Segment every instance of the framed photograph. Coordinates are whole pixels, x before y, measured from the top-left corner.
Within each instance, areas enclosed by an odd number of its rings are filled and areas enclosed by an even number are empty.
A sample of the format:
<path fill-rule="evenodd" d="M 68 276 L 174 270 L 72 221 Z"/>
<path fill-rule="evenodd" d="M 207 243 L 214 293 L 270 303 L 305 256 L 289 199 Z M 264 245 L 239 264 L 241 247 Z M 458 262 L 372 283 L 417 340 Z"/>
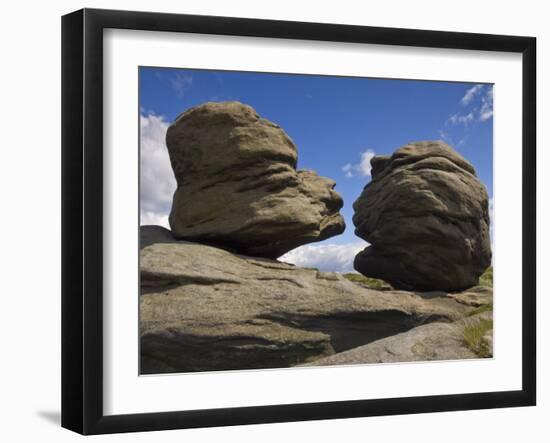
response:
<path fill-rule="evenodd" d="M 93 434 L 523 406 L 536 404 L 536 215 L 536 96 L 536 38 L 234 18 L 84 9 L 62 17 L 62 198 L 62 426 L 83 434 Z"/>

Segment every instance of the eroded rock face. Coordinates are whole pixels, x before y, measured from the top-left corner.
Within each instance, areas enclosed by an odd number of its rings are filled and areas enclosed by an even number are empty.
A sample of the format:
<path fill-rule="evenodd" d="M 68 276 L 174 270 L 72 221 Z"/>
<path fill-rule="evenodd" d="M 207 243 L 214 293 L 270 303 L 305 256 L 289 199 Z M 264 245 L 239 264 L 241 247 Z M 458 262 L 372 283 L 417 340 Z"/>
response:
<path fill-rule="evenodd" d="M 364 288 L 346 279 L 340 274 L 300 268 L 274 260 L 237 255 L 215 247 L 170 239 L 170 232 L 160 227 L 146 226 L 141 228 L 142 246 L 140 253 L 141 294 L 140 301 L 141 373 L 176 372 L 288 367 L 303 364 L 406 331 L 417 326 L 437 321 L 450 322 L 458 320 L 476 308 L 441 291 L 424 297 L 420 294 L 402 291 L 377 291 Z"/>
<path fill-rule="evenodd" d="M 311 171 L 296 171 L 297 151 L 293 142 L 279 126 L 259 116 L 252 107 L 237 102 L 207 103 L 193 108 L 180 115 L 167 131 L 166 142 L 178 187 L 175 193 L 169 221 L 174 235 L 180 238 L 219 246 L 252 256 L 276 258 L 301 245 L 325 239 L 343 232 L 345 225 L 339 210 L 343 204 L 341 197 L 333 189 L 336 183 Z"/>
<path fill-rule="evenodd" d="M 492 313 L 486 313 L 469 318 L 467 322 L 462 320 L 450 323 L 436 322 L 419 326 L 408 331 L 384 338 L 359 347 L 317 360 L 304 366 L 323 366 L 357 364 L 444 360 L 469 359 L 476 359 L 481 357 L 473 349 L 469 348 L 464 339 L 464 328 L 469 323 L 477 322 L 481 318 L 492 318 Z M 483 338 L 486 351 L 482 358 L 491 357 L 493 352 L 492 343 L 492 330 L 487 332 Z"/>
<path fill-rule="evenodd" d="M 377 156 L 372 159 L 372 179 L 354 204 L 354 218 L 355 234 L 372 244 L 356 256 L 354 264 L 355 269 L 366 276 L 383 279 L 396 288 L 425 291 L 430 290 L 458 291 L 476 285 L 480 276 L 491 263 L 491 249 L 489 233 L 488 195 L 484 186 L 476 176 L 473 166 L 442 141 L 412 143 L 402 147 L 391 156 Z"/>

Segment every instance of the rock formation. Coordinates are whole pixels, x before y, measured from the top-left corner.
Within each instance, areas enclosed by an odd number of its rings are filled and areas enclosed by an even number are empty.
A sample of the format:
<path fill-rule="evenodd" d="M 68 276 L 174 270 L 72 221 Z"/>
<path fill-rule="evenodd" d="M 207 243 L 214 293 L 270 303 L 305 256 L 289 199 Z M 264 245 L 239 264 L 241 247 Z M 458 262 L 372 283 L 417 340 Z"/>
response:
<path fill-rule="evenodd" d="M 140 266 L 141 286 L 140 305 L 141 373 L 177 372 L 286 367 L 303 364 L 392 336 L 431 322 L 455 322 L 474 311 L 479 304 L 491 302 L 485 289 L 472 290 L 464 295 L 439 292 L 425 295 L 402 291 L 377 291 L 364 288 L 346 279 L 340 274 L 300 268 L 274 260 L 237 255 L 222 249 L 185 241 L 176 241 L 168 230 L 154 226 L 143 226 L 141 230 Z"/>
<path fill-rule="evenodd" d="M 485 313 L 466 319 L 450 323 L 436 322 L 419 326 L 408 331 L 384 338 L 359 347 L 317 360 L 306 366 L 320 366 L 358 364 L 445 360 L 466 359 L 480 358 L 478 354 L 465 343 L 463 333 L 465 326 L 470 323 L 474 323 L 483 318 L 491 318 L 492 314 Z M 492 356 L 492 329 L 483 338 L 486 342 L 487 356 Z"/>
<path fill-rule="evenodd" d="M 457 291 L 476 285 L 481 274 L 491 264 L 491 248 L 489 234 L 488 196 L 485 187 L 476 176 L 473 166 L 442 141 L 412 143 L 400 148 L 390 156 L 376 156 L 371 160 L 372 178 L 354 204 L 354 213 L 355 234 L 371 244 L 355 257 L 354 268 L 365 276 L 383 279 L 396 288 L 412 290 L 434 290 Z"/>
<path fill-rule="evenodd" d="M 345 225 L 339 210 L 343 204 L 341 197 L 333 189 L 336 183 L 311 171 L 296 171 L 297 151 L 293 142 L 279 126 L 259 116 L 252 107 L 236 102 L 208 103 L 193 108 L 180 115 L 167 131 L 166 141 L 177 184 L 169 220 L 174 235 L 180 238 L 218 246 L 252 256 L 276 258 L 301 245 L 325 239 L 343 232 Z"/>

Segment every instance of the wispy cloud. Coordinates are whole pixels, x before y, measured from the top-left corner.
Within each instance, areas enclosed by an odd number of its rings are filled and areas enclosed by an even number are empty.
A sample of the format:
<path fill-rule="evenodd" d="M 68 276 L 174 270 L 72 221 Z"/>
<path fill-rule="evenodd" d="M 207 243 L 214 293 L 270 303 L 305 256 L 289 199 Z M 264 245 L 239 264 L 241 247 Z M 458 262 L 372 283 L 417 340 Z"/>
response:
<path fill-rule="evenodd" d="M 440 139 L 449 144 L 453 145 L 455 144 L 453 140 L 449 134 L 448 133 L 448 132 L 441 130 L 439 130 L 439 135 Z"/>
<path fill-rule="evenodd" d="M 477 84 L 466 91 L 460 102 L 464 106 L 473 105 L 473 107 L 468 114 L 459 115 L 459 113 L 451 115 L 448 121 L 452 124 L 456 124 L 460 123 L 467 124 L 475 121 L 484 122 L 490 119 L 493 115 L 493 85 L 487 85 Z"/>
<path fill-rule="evenodd" d="M 353 177 L 353 165 L 350 163 L 348 163 L 342 167 L 342 171 L 346 174 L 344 175 L 349 178 Z"/>
<path fill-rule="evenodd" d="M 467 125 L 472 122 L 474 121 L 474 115 L 473 111 L 472 111 L 467 114 L 461 114 L 457 113 L 450 116 L 448 120 L 449 123 L 453 125 L 462 124 Z"/>
<path fill-rule="evenodd" d="M 489 86 L 487 90 L 485 95 L 481 99 L 481 108 L 479 114 L 479 120 L 483 122 L 489 119 L 493 116 L 493 87 Z"/>
<path fill-rule="evenodd" d="M 302 267 L 309 267 L 316 268 L 322 271 L 345 272 L 352 272 L 354 259 L 357 253 L 364 249 L 369 244 L 365 242 L 353 242 L 355 243 L 341 244 L 309 245 L 304 245 L 289 252 L 278 259 L 281 261 L 289 263 Z"/>
<path fill-rule="evenodd" d="M 179 97 L 182 98 L 186 94 L 188 90 L 191 86 L 193 82 L 193 78 L 190 75 L 178 72 L 169 77 L 169 81 L 171 86 Z"/>
<path fill-rule="evenodd" d="M 477 84 L 467 90 L 462 98 L 460 102 L 463 106 L 467 106 L 482 90 L 483 89 L 483 85 L 479 84 Z"/>
<path fill-rule="evenodd" d="M 493 116 L 493 85 L 477 84 L 466 89 L 458 105 L 461 105 L 463 109 L 458 110 L 450 115 L 445 121 L 443 128 L 438 131 L 440 139 L 456 147 L 465 143 L 468 138 L 468 136 L 477 124 L 485 122 Z"/>
<path fill-rule="evenodd" d="M 468 137 L 469 136 L 465 135 L 459 139 L 457 140 L 453 139 L 448 133 L 442 130 L 439 130 L 439 134 L 440 140 L 441 140 L 452 146 L 453 146 L 457 147 L 462 145 L 467 141 Z"/>
<path fill-rule="evenodd" d="M 371 167 L 370 160 L 375 156 L 375 152 L 369 149 L 360 153 L 360 158 L 357 164 L 348 163 L 342 167 L 342 171 L 343 171 L 346 177 L 351 178 L 357 174 L 361 176 L 371 176 Z"/>

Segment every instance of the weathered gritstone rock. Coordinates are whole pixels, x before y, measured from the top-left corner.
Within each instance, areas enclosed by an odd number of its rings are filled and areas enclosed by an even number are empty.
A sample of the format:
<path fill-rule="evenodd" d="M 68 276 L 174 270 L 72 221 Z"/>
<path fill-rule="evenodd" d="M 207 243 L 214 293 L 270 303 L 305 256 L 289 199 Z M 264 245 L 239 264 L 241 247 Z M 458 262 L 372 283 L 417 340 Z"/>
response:
<path fill-rule="evenodd" d="M 341 198 L 333 189 L 336 183 L 311 171 L 296 171 L 297 151 L 293 142 L 279 126 L 259 116 L 252 107 L 237 102 L 208 103 L 192 108 L 180 115 L 167 131 L 166 142 L 178 187 L 175 193 L 169 221 L 174 235 L 179 238 L 214 245 L 252 256 L 276 258 L 303 244 L 323 240 L 343 232 L 346 224 L 338 211 L 344 205 Z"/>
<path fill-rule="evenodd" d="M 432 290 L 459 291 L 476 285 L 480 276 L 491 263 L 491 248 L 489 234 L 488 196 L 484 185 L 479 181 L 471 164 L 442 141 L 412 143 L 399 149 L 391 156 L 376 156 L 371 160 L 372 170 L 372 179 L 354 204 L 355 213 L 353 219 L 356 234 L 371 244 L 356 256 L 354 266 L 357 271 L 369 277 L 384 279 L 396 288 L 427 291 Z"/>
<path fill-rule="evenodd" d="M 480 320 L 492 318 L 492 312 L 487 312 L 467 319 L 449 323 L 434 322 L 429 324 L 419 326 L 402 333 L 375 341 L 368 344 L 309 363 L 303 366 L 319 366 L 402 362 L 468 359 L 481 358 L 474 351 L 468 347 L 464 340 L 463 332 L 466 325 Z M 483 336 L 483 344 L 485 348 L 487 357 L 492 357 L 492 329 Z"/>
<path fill-rule="evenodd" d="M 347 280 L 339 274 L 300 268 L 273 260 L 237 255 L 219 248 L 181 241 L 170 240 L 170 232 L 160 227 L 141 227 L 142 247 L 140 254 L 141 286 L 140 307 L 141 373 L 202 371 L 288 367 L 308 362 L 369 343 L 433 321 L 454 321 L 474 309 L 444 293 L 433 294 L 428 297 L 406 291 L 376 291 L 363 288 Z"/>
<path fill-rule="evenodd" d="M 449 296 L 453 297 L 456 301 L 467 305 L 475 307 L 479 307 L 483 305 L 487 305 L 492 304 L 493 300 L 493 290 L 491 287 L 483 286 L 477 286 L 467 290 L 463 292 L 454 294 L 450 294 Z"/>

